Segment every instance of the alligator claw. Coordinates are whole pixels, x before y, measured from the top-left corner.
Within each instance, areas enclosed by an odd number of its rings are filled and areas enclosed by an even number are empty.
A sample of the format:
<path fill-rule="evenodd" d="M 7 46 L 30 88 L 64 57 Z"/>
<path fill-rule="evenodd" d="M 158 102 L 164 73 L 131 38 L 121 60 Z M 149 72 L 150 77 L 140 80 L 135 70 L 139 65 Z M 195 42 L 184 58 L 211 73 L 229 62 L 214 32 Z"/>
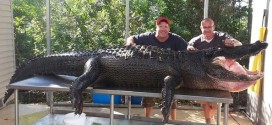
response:
<path fill-rule="evenodd" d="M 82 97 L 75 97 L 73 98 L 72 99 L 72 104 L 74 109 L 75 107 L 75 114 L 81 114 L 83 109 L 83 102 L 81 98 Z"/>
<path fill-rule="evenodd" d="M 79 105 L 78 103 L 75 107 L 75 114 L 81 114 L 83 109 L 83 104 L 81 100 L 79 103 Z"/>
<path fill-rule="evenodd" d="M 74 107 L 75 109 L 75 114 L 81 114 L 82 112 L 83 106 L 83 102 L 81 98 L 80 97 L 78 98 L 74 97 L 72 100 L 73 109 Z"/>
<path fill-rule="evenodd" d="M 164 104 L 160 104 L 159 107 L 160 109 L 161 107 L 161 112 L 163 116 L 163 118 L 162 122 L 164 123 L 168 123 L 169 117 L 169 111 L 166 110 L 168 109 L 164 106 L 162 105 Z"/>
<path fill-rule="evenodd" d="M 79 93 L 72 90 L 71 89 L 72 93 L 71 91 L 71 97 L 70 95 L 71 99 L 72 107 L 75 108 L 75 114 L 81 114 L 83 109 L 83 101 L 81 95 Z"/>
<path fill-rule="evenodd" d="M 169 119 L 169 111 L 166 107 L 162 107 L 161 110 L 162 115 L 163 113 L 163 118 L 162 122 L 167 123 L 168 123 Z"/>

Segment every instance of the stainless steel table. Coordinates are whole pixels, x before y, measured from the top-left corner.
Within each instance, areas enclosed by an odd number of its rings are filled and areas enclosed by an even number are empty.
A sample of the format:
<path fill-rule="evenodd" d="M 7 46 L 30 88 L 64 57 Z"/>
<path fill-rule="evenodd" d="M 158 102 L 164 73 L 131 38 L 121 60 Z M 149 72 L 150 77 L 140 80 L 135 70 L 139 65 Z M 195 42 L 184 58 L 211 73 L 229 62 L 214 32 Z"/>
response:
<path fill-rule="evenodd" d="M 68 92 L 69 90 L 69 86 L 71 86 L 67 83 L 69 83 L 75 79 L 77 77 L 69 76 L 35 76 L 21 81 L 15 82 L 17 83 L 10 84 L 6 87 L 9 89 L 14 89 L 15 103 L 15 125 L 19 125 L 19 113 L 18 90 L 36 90 L 56 92 L 56 91 L 63 92 Z M 52 106 L 53 102 L 50 102 L 50 111 L 52 114 Z M 87 87 L 86 92 L 91 92 L 92 90 L 92 88 L 88 88 Z"/>
<path fill-rule="evenodd" d="M 19 119 L 18 96 L 18 90 L 31 90 L 52 91 L 50 92 L 59 91 L 65 92 L 69 91 L 70 83 L 77 77 L 69 76 L 36 76 L 8 85 L 7 88 L 11 89 L 15 89 L 15 125 L 19 125 Z M 224 125 L 228 125 L 228 117 L 229 103 L 233 103 L 233 99 L 229 92 L 217 90 L 197 90 L 185 88 L 181 88 L 176 91 L 174 98 L 184 100 L 194 100 L 212 102 L 217 102 L 217 125 L 219 125 L 221 120 L 221 107 L 224 103 Z M 110 113 L 110 125 L 113 125 L 114 98 L 114 95 L 137 96 L 150 97 L 161 97 L 161 89 L 141 88 L 109 88 L 97 87 L 94 89 L 90 87 L 86 89 L 86 92 L 90 92 L 107 94 L 111 94 Z M 128 112 L 128 119 L 130 119 L 131 114 L 131 101 L 129 97 Z M 52 105 L 50 105 L 50 110 L 52 110 Z"/>

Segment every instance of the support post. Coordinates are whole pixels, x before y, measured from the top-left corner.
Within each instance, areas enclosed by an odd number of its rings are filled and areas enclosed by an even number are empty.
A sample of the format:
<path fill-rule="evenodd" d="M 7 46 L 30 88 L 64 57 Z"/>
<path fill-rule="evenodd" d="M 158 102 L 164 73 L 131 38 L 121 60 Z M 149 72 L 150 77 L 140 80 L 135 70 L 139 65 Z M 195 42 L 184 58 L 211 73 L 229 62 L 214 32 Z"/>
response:
<path fill-rule="evenodd" d="M 209 0 L 205 0 L 204 3 L 204 18 L 208 18 L 208 12 L 209 4 Z"/>
<path fill-rule="evenodd" d="M 114 115 L 114 95 L 111 95 L 110 100 L 111 98 L 110 103 L 110 125 L 113 125 Z"/>
<path fill-rule="evenodd" d="M 222 103 L 217 103 L 217 125 L 220 125 L 221 117 L 221 109 Z"/>
<path fill-rule="evenodd" d="M 129 33 L 129 0 L 126 0 L 126 4 L 125 13 L 125 39 L 127 39 L 128 38 L 130 34 Z"/>
<path fill-rule="evenodd" d="M 50 19 L 50 0 L 46 0 L 46 43 L 47 51 L 47 55 L 50 55 L 51 54 L 51 50 L 50 45 L 51 47 L 50 43 L 51 45 L 50 39 L 51 41 L 51 34 Z M 47 103 L 50 107 L 51 109 L 53 104 L 50 103 L 53 103 L 53 92 L 47 92 L 46 95 L 46 99 Z M 50 113 L 52 113 L 51 110 L 50 108 Z"/>
<path fill-rule="evenodd" d="M 15 89 L 15 125 L 19 125 L 19 108 L 18 95 L 18 89 Z"/>

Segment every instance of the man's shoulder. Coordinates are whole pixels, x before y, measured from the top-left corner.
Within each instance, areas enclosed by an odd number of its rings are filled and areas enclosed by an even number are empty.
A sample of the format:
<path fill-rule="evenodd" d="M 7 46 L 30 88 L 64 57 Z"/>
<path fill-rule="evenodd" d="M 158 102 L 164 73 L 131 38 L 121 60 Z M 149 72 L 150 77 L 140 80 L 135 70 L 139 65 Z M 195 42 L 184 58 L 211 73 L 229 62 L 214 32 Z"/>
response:
<path fill-rule="evenodd" d="M 169 32 L 169 37 L 172 37 L 169 39 L 175 40 L 179 40 L 180 42 L 180 40 L 185 42 L 184 38 L 179 35 L 175 33 Z"/>
<path fill-rule="evenodd" d="M 175 33 L 169 32 L 169 34 L 171 37 L 182 38 L 181 36 Z"/>
<path fill-rule="evenodd" d="M 199 35 L 194 37 L 188 42 L 194 41 L 201 40 L 201 38 L 202 34 Z"/>

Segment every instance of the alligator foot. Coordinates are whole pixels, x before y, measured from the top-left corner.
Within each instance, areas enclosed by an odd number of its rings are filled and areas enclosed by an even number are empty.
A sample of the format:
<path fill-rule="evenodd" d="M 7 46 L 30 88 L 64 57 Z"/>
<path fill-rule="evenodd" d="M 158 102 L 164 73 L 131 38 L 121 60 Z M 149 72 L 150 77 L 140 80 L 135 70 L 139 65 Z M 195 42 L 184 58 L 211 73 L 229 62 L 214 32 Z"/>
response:
<path fill-rule="evenodd" d="M 163 114 L 163 118 L 162 122 L 164 123 L 168 123 L 169 119 L 169 113 L 170 115 L 169 111 L 169 107 L 168 110 L 165 106 L 165 108 L 161 108 L 161 113 Z"/>
<path fill-rule="evenodd" d="M 70 90 L 71 91 L 70 95 L 72 106 L 75 110 L 75 114 L 81 114 L 83 109 L 83 102 L 82 97 L 80 93 L 81 92 L 75 91 L 73 89 L 71 85 Z"/>
<path fill-rule="evenodd" d="M 164 82 L 164 87 L 162 89 L 162 102 L 161 107 L 162 105 L 161 112 L 163 116 L 163 120 L 161 120 L 165 123 L 168 123 L 169 119 L 170 109 L 172 102 L 174 94 L 175 84 L 175 83 L 179 83 L 174 77 L 169 76 L 165 77 Z"/>

